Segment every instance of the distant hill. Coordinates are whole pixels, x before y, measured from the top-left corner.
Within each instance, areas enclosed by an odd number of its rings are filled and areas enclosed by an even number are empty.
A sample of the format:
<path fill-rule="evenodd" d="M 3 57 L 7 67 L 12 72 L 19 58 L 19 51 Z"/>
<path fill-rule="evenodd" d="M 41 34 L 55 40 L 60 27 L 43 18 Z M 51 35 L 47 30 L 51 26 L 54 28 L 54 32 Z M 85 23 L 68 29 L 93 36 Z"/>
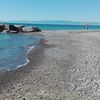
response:
<path fill-rule="evenodd" d="M 70 21 L 56 20 L 44 20 L 40 21 L 7 21 L 10 23 L 24 23 L 37 24 L 51 24 L 64 25 L 84 25 L 86 22 L 76 22 Z M 87 22 L 88 23 L 86 24 L 93 25 L 100 25 L 100 23 L 98 22 Z M 2 21 L 2 23 L 3 23 L 3 22 Z"/>

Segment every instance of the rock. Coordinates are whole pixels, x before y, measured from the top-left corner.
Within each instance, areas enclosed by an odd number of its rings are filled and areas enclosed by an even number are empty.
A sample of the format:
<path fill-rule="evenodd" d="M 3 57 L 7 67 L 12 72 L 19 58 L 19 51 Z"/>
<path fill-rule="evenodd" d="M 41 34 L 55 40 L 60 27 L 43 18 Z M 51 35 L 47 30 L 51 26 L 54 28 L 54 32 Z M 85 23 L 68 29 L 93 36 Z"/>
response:
<path fill-rule="evenodd" d="M 19 29 L 14 25 L 9 25 L 9 31 L 12 33 L 18 33 L 19 31 Z"/>
<path fill-rule="evenodd" d="M 19 27 L 15 25 L 11 25 L 5 24 L 4 31 L 7 33 L 11 33 L 9 32 L 13 33 L 17 33 L 21 31 L 20 25 Z"/>
<path fill-rule="evenodd" d="M 23 27 L 22 30 L 24 32 L 33 32 L 33 27 Z"/>
<path fill-rule="evenodd" d="M 41 30 L 37 27 L 33 27 L 33 31 L 36 32 L 41 32 Z"/>
<path fill-rule="evenodd" d="M 19 32 L 23 32 L 22 29 L 24 26 L 22 25 L 15 25 L 15 27 L 17 27 L 19 31 Z"/>
<path fill-rule="evenodd" d="M 9 25 L 5 24 L 4 30 L 7 34 L 9 31 Z"/>
<path fill-rule="evenodd" d="M 21 91 L 22 89 L 23 88 L 19 88 L 18 91 Z"/>
<path fill-rule="evenodd" d="M 21 25 L 16 25 L 8 24 L 10 25 L 6 24 L 2 24 L 4 25 L 0 25 L 0 32 L 5 31 L 3 32 L 10 33 L 19 33 L 19 32 L 21 33 L 26 32 L 24 33 L 35 32 L 40 32 L 41 30 L 37 27 L 28 27 Z"/>
<path fill-rule="evenodd" d="M 17 98 L 21 98 L 23 97 L 19 95 Z"/>
<path fill-rule="evenodd" d="M 4 30 L 5 26 L 6 25 L 0 25 L 0 32 L 2 32 Z"/>
<path fill-rule="evenodd" d="M 42 94 L 46 93 L 46 91 L 41 91 Z"/>
<path fill-rule="evenodd" d="M 25 32 L 40 32 L 41 30 L 39 28 L 35 27 L 22 27 L 22 31 Z"/>

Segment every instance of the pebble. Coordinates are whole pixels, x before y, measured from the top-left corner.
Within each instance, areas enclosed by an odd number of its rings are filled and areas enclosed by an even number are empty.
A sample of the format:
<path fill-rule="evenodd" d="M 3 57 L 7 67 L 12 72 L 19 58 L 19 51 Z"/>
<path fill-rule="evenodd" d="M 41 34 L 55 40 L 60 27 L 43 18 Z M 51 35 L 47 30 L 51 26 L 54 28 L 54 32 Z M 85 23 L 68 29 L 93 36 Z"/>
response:
<path fill-rule="evenodd" d="M 42 91 L 42 93 L 46 93 L 46 91 Z"/>
<path fill-rule="evenodd" d="M 19 95 L 18 98 L 19 98 L 23 97 Z"/>
<path fill-rule="evenodd" d="M 23 88 L 19 88 L 18 91 L 21 91 L 22 89 Z"/>

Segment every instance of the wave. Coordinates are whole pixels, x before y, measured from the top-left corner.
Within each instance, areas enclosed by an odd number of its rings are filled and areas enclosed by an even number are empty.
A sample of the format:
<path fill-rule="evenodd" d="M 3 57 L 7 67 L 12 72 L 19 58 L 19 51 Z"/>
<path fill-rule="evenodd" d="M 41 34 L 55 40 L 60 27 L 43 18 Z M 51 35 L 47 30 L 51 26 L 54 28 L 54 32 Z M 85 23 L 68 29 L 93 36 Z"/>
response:
<path fill-rule="evenodd" d="M 22 64 L 16 67 L 19 68 L 26 65 L 31 61 L 26 57 L 26 63 Z M 34 46 L 29 46 L 27 51 L 27 55 L 36 47 Z"/>

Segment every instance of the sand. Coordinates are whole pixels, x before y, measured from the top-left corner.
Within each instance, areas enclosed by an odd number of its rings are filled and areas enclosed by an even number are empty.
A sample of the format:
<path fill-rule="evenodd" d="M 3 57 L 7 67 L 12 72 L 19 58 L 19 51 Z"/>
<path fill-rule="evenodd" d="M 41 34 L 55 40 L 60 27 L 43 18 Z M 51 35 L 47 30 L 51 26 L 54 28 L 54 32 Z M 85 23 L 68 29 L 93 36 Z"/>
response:
<path fill-rule="evenodd" d="M 100 32 L 98 31 L 42 31 L 44 32 L 39 33 L 43 35 L 43 39 L 35 49 L 31 51 L 29 55 L 30 63 L 23 67 L 19 68 L 19 69 L 4 73 L 0 75 L 0 100 L 100 100 Z"/>

